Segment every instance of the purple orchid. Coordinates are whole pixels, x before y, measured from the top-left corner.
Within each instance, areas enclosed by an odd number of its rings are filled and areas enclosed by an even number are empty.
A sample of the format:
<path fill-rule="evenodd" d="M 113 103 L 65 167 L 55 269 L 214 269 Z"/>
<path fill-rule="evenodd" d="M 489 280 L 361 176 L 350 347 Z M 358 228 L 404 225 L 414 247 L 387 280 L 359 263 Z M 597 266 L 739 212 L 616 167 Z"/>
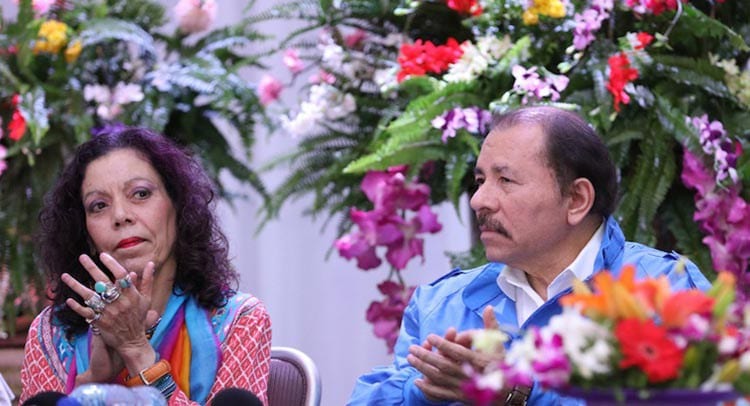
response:
<path fill-rule="evenodd" d="M 434 118 L 431 123 L 433 127 L 442 130 L 442 142 L 447 144 L 448 138 L 454 138 L 458 130 L 463 129 L 473 134 L 484 134 L 491 119 L 491 113 L 488 111 L 475 106 L 466 108 L 455 108 L 447 110 L 441 115 Z"/>

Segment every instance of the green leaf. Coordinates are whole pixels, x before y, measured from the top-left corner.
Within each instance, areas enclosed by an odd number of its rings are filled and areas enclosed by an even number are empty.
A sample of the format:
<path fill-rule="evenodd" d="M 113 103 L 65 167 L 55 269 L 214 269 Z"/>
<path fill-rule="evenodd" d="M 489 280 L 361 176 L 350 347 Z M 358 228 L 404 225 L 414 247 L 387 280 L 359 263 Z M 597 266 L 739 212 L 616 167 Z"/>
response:
<path fill-rule="evenodd" d="M 420 143 L 402 144 L 398 150 L 383 154 L 377 152 L 373 154 L 367 155 L 348 164 L 344 169 L 344 173 L 361 173 L 372 170 L 385 170 L 392 166 L 405 164 L 416 167 L 427 161 L 434 160 L 444 160 L 450 155 L 446 148 L 438 143 L 432 142 L 418 142 Z"/>
<path fill-rule="evenodd" d="M 78 38 L 84 47 L 88 47 L 94 45 L 114 40 L 129 42 L 142 48 L 143 51 L 153 56 L 157 55 L 153 37 L 138 25 L 129 21 L 107 18 L 90 21 L 85 26 Z"/>
<path fill-rule="evenodd" d="M 690 125 L 686 123 L 686 114 L 673 106 L 670 102 L 668 97 L 659 93 L 655 92 L 655 104 L 657 115 L 659 122 L 666 132 L 672 134 L 679 143 L 695 151 L 699 148 L 697 135 L 695 131 Z"/>
<path fill-rule="evenodd" d="M 725 38 L 729 40 L 733 47 L 746 52 L 750 49 L 741 36 L 715 18 L 709 17 L 689 3 L 684 3 L 683 8 L 684 12 L 682 17 L 681 22 L 689 26 L 689 31 L 699 37 Z"/>
<path fill-rule="evenodd" d="M 734 98 L 726 85 L 720 80 L 713 79 L 704 72 L 698 72 L 692 69 L 657 62 L 654 66 L 657 72 L 660 72 L 664 78 L 672 81 L 690 86 L 701 88 L 710 93 L 717 96 L 728 99 Z"/>

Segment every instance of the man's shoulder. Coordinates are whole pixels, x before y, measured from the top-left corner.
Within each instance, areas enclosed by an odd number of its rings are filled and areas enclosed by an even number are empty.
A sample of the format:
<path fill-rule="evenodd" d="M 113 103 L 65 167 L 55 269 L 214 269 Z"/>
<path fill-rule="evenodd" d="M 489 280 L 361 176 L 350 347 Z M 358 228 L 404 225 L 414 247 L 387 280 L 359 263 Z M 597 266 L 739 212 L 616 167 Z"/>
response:
<path fill-rule="evenodd" d="M 455 268 L 427 285 L 431 287 L 439 287 L 455 285 L 464 285 L 477 276 L 480 272 L 486 268 L 489 264 L 485 264 L 474 268 L 468 269 Z"/>
<path fill-rule="evenodd" d="M 630 241 L 625 241 L 624 262 L 644 262 L 644 264 L 650 264 L 662 262 L 665 263 L 670 263 L 681 260 L 690 261 L 675 251 L 665 251 L 639 243 Z"/>
<path fill-rule="evenodd" d="M 651 277 L 657 277 L 663 275 L 667 276 L 673 288 L 697 288 L 704 290 L 709 288 L 710 284 L 697 266 L 688 258 L 674 251 L 664 251 L 635 242 L 626 242 L 623 260 L 623 264 L 629 263 L 634 264 L 637 268 Z"/>
<path fill-rule="evenodd" d="M 433 282 L 420 286 L 420 296 L 425 299 L 431 300 L 444 298 L 460 292 L 487 268 L 491 264 L 486 264 L 481 266 L 469 269 L 456 268 L 433 281 Z"/>

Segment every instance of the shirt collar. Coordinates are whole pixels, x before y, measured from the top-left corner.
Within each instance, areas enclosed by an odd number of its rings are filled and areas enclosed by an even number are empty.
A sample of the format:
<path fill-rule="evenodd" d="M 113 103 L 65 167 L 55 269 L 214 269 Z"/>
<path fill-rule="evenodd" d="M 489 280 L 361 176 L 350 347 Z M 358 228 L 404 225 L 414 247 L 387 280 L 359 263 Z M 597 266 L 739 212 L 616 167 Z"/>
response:
<path fill-rule="evenodd" d="M 604 221 L 598 228 L 590 239 L 571 264 L 555 277 L 548 287 L 547 292 L 547 298 L 551 298 L 568 288 L 571 287 L 574 279 L 585 280 L 594 272 L 594 267 L 596 259 L 603 241 L 605 225 Z M 523 292 L 531 296 L 537 303 L 541 300 L 531 287 L 525 273 L 521 270 L 507 266 L 502 269 L 497 278 L 497 284 L 504 294 L 512 300 L 517 301 L 517 296 Z"/>

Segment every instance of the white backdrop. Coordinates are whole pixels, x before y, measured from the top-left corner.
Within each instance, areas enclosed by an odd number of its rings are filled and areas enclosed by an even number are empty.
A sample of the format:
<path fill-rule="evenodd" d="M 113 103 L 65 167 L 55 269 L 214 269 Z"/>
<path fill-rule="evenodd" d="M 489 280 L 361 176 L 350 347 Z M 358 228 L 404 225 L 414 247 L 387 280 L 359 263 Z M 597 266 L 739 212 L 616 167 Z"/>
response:
<path fill-rule="evenodd" d="M 241 275 L 241 290 L 252 293 L 264 301 L 271 315 L 273 328 L 273 345 L 296 347 L 311 356 L 318 366 L 323 380 L 323 405 L 344 405 L 357 377 L 374 366 L 390 363 L 391 357 L 386 352 L 384 341 L 373 337 L 370 324 L 365 321 L 365 312 L 370 302 L 381 297 L 375 286 L 388 275 L 385 267 L 367 272 L 357 270 L 354 261 L 346 262 L 334 252 L 327 261 L 325 256 L 336 236 L 334 226 L 321 231 L 322 223 L 301 215 L 312 199 L 305 198 L 288 205 L 277 219 L 269 223 L 257 235 L 259 199 L 249 190 L 227 178 L 229 190 L 246 192 L 251 198 L 243 201 L 237 200 L 232 207 L 221 203 L 219 210 L 223 228 L 229 239 L 233 262 Z M 427 236 L 425 244 L 426 261 L 412 260 L 403 275 L 409 284 L 425 283 L 437 278 L 450 269 L 444 251 L 468 250 L 469 234 L 466 227 L 460 223 L 451 205 L 438 208 L 439 221 L 445 226 L 439 234 Z M 257 165 L 294 147 L 294 140 L 283 134 L 268 135 L 258 130 L 254 161 Z M 217 0 L 218 8 L 217 25 L 238 21 L 248 0 Z M 281 37 L 295 25 L 277 21 L 263 25 L 263 32 Z M 262 175 L 266 184 L 272 187 L 284 179 L 284 169 Z M 273 73 L 287 80 L 286 71 L 278 56 L 269 60 Z M 0 0 L 5 19 L 15 15 L 16 9 L 11 0 Z M 275 0 L 259 0 L 253 9 L 259 12 L 273 5 Z M 282 97 L 290 104 L 301 96 L 288 89 Z M 260 72 L 247 72 L 248 80 L 258 83 Z M 170 10 L 177 0 L 160 0 Z M 462 207 L 463 217 L 467 218 L 468 208 Z"/>

